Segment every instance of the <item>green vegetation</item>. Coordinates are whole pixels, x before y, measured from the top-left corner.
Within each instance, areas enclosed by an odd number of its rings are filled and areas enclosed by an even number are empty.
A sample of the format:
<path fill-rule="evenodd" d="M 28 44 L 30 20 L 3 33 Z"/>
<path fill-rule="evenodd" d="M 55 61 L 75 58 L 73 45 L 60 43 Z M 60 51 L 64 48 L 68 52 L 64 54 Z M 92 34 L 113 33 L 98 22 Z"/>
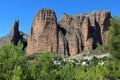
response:
<path fill-rule="evenodd" d="M 115 59 L 120 60 L 120 23 L 118 23 L 115 19 L 111 19 L 111 25 L 109 29 L 108 42 L 108 43 L 104 48 L 110 52 L 114 58 Z"/>
<path fill-rule="evenodd" d="M 26 65 L 26 55 L 25 57 L 23 52 L 22 51 L 22 47 L 23 47 L 19 42 L 18 46 L 15 46 L 11 44 L 7 44 L 1 47 L 0 48 L 0 80 L 21 80 L 21 78 L 20 78 L 22 75 L 24 66 Z"/>
<path fill-rule="evenodd" d="M 11 44 L 8 44 L 0 48 L 0 80 L 100 80 L 111 79 L 115 80 L 116 79 L 120 79 L 120 63 L 117 62 L 113 60 L 109 60 L 103 65 L 96 65 L 99 59 L 95 58 L 89 62 L 91 62 L 93 64 L 88 66 L 84 65 L 76 65 L 72 63 L 68 62 L 63 62 L 63 63 L 59 65 L 55 65 L 53 62 L 53 61 L 55 58 L 55 57 L 52 53 L 46 52 L 44 53 L 27 56 L 24 54 L 23 53 L 21 49 L 22 49 L 22 46 L 20 44 L 17 46 L 15 46 Z"/>
<path fill-rule="evenodd" d="M 105 57 L 101 59 L 99 59 L 95 57 L 91 60 L 87 62 L 89 64 L 87 65 L 77 65 L 71 62 L 67 61 L 62 63 L 58 65 L 54 64 L 54 62 L 53 61 L 57 59 L 61 62 L 62 58 L 51 53 L 47 52 L 36 54 L 35 54 L 28 56 L 25 53 L 22 49 L 23 45 L 19 43 L 17 46 L 15 46 L 11 44 L 7 44 L 3 46 L 0 47 L 0 80 L 119 80 L 120 78 L 120 24 L 113 19 L 111 19 L 111 25 L 109 34 L 108 39 L 108 44 L 106 44 L 102 49 L 102 46 L 98 47 L 96 50 L 96 52 L 102 51 L 103 49 L 106 51 L 110 52 L 111 54 L 110 59 L 109 57 Z M 97 63 L 101 62 L 99 61 L 104 61 L 104 64 L 102 65 Z M 76 58 L 75 62 L 78 62 Z"/>

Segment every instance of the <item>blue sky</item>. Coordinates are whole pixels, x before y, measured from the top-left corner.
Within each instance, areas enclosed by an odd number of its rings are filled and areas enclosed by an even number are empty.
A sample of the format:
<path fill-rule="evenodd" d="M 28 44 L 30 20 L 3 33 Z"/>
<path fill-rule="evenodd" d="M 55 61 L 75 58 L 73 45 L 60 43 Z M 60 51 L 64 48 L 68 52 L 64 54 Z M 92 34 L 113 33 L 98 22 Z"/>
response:
<path fill-rule="evenodd" d="M 14 20 L 17 19 L 19 20 L 20 24 L 19 29 L 24 32 L 28 34 L 31 26 L 32 21 L 37 11 L 41 8 L 49 8 L 55 11 L 57 16 L 58 22 L 60 18 L 60 17 L 62 14 L 63 13 L 67 13 L 71 15 L 85 13 L 91 12 L 95 10 L 109 10 L 111 11 L 111 15 L 113 16 L 120 15 L 120 0 L 0 0 L 0 37 L 4 36 L 10 32 L 11 28 L 12 25 Z"/>

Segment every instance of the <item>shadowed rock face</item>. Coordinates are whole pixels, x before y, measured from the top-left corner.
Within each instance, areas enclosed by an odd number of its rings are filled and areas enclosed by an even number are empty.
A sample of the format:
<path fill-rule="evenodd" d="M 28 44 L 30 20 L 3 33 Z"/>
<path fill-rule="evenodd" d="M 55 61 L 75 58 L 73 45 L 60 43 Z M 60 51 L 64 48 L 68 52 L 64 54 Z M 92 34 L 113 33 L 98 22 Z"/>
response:
<path fill-rule="evenodd" d="M 64 35 L 65 39 L 67 39 L 69 46 L 69 54 L 72 55 L 73 55 L 80 52 L 81 51 L 89 51 L 96 48 L 98 45 L 102 45 L 106 43 L 107 41 L 108 29 L 110 22 L 109 20 L 111 16 L 110 17 L 110 12 L 108 11 L 96 11 L 89 14 L 83 15 L 82 14 L 80 15 L 76 15 L 72 16 L 65 14 L 62 15 L 60 20 L 59 23 L 60 27 L 64 28 L 66 30 L 66 34 Z"/>
<path fill-rule="evenodd" d="M 0 45 L 4 45 L 6 43 L 11 43 L 11 42 L 16 45 L 17 45 L 18 42 L 21 38 L 18 27 L 19 27 L 19 21 L 17 20 L 15 20 L 12 26 L 12 28 L 10 34 L 7 35 L 7 36 L 0 38 Z"/>
<path fill-rule="evenodd" d="M 15 20 L 13 24 L 12 29 L 10 33 L 11 38 L 11 42 L 15 45 L 17 45 L 18 41 L 22 38 L 21 37 L 19 30 L 19 21 L 17 20 Z"/>
<path fill-rule="evenodd" d="M 33 53 L 42 52 L 46 51 L 57 52 L 57 45 L 58 47 L 57 39 L 58 41 L 57 37 L 58 33 L 57 28 L 56 16 L 54 11 L 47 9 L 43 9 L 39 10 L 34 19 L 32 25 L 29 35 L 28 42 L 27 53 L 31 54 Z"/>
<path fill-rule="evenodd" d="M 15 20 L 12 26 L 12 28 L 10 34 L 7 35 L 1 38 L 0 39 L 0 45 L 3 45 L 7 43 L 14 43 L 12 44 L 17 45 L 20 40 L 23 44 L 24 45 L 24 49 L 25 48 L 27 44 L 28 43 L 23 40 L 25 36 L 25 39 L 27 39 L 27 35 L 26 37 L 25 34 L 19 31 L 19 21 L 17 20 Z"/>
<path fill-rule="evenodd" d="M 46 51 L 55 52 L 59 53 L 62 55 L 74 55 L 81 52 L 82 51 L 89 51 L 95 48 L 99 45 L 102 45 L 106 43 L 107 42 L 107 38 L 106 37 L 108 34 L 108 29 L 110 16 L 110 12 L 108 11 L 96 11 L 89 14 L 83 15 L 76 15 L 72 16 L 65 14 L 62 15 L 59 22 L 57 23 L 55 12 L 49 9 L 43 9 L 39 10 L 35 17 L 33 21 L 32 26 L 30 30 L 28 41 L 27 53 L 30 54 Z"/>

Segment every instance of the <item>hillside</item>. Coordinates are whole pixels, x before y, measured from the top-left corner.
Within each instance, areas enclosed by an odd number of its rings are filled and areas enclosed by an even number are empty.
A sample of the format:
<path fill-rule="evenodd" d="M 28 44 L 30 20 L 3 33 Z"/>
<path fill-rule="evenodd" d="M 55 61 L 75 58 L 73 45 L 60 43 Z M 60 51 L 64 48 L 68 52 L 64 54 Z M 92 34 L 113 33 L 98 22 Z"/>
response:
<path fill-rule="evenodd" d="M 116 21 L 120 22 L 120 16 L 113 16 L 113 17 Z"/>

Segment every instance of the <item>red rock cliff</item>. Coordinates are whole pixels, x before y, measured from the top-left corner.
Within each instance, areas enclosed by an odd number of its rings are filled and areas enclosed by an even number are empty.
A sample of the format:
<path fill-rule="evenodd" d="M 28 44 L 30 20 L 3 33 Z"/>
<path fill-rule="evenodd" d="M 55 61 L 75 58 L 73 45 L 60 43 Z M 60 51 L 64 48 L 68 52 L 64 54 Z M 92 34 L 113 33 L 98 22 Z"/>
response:
<path fill-rule="evenodd" d="M 28 40 L 27 53 L 31 54 L 33 53 L 42 52 L 46 51 L 57 52 L 57 33 L 58 35 L 57 26 L 57 22 L 55 12 L 49 9 L 42 9 L 40 10 L 39 10 L 35 17 L 33 21 L 32 26 L 30 31 Z"/>
<path fill-rule="evenodd" d="M 59 23 L 57 23 L 55 12 L 49 9 L 42 9 L 40 10 L 39 10 L 34 19 L 32 25 L 29 36 L 28 41 L 27 53 L 29 54 L 46 51 L 54 52 L 59 53 L 62 55 L 74 55 L 81 52 L 82 51 L 89 51 L 96 48 L 98 45 L 102 45 L 106 43 L 107 42 L 107 38 L 106 37 L 108 34 L 109 20 L 111 16 L 109 11 L 95 11 L 91 13 L 87 14 L 76 15 L 72 16 L 65 14 L 62 15 L 60 19 Z"/>

